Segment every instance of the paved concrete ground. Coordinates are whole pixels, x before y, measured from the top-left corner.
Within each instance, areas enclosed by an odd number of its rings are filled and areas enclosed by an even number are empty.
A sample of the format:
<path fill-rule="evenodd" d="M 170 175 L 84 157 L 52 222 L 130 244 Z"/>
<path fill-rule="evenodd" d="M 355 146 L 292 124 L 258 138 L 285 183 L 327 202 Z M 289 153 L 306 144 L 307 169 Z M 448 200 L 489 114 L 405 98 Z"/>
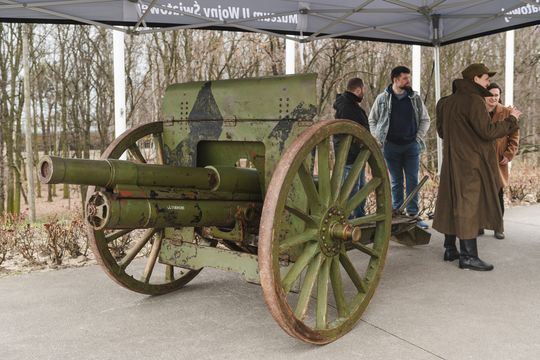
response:
<path fill-rule="evenodd" d="M 325 347 L 308 346 L 286 335 L 274 322 L 267 310 L 259 287 L 245 283 L 235 275 L 206 269 L 182 291 L 159 297 L 142 296 L 117 287 L 97 266 L 46 273 L 39 273 L 0 279 L 0 359 L 252 359 L 489 359 L 540 359 L 540 206 L 512 208 L 506 215 L 507 239 L 502 241 L 493 238 L 490 232 L 479 240 L 481 256 L 495 264 L 495 271 L 484 273 L 459 270 L 456 263 L 450 264 L 442 262 L 442 236 L 435 232 L 430 245 L 412 249 L 392 244 L 382 280 L 371 304 L 357 327 L 343 338 Z"/>

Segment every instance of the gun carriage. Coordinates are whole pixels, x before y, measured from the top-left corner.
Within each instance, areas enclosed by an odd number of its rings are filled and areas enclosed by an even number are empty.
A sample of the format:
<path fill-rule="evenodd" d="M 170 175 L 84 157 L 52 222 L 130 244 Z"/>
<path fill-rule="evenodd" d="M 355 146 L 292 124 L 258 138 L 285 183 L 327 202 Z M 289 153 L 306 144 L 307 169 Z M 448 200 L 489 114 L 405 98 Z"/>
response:
<path fill-rule="evenodd" d="M 390 185 L 383 156 L 374 138 L 364 128 L 349 120 L 317 120 L 316 75 L 308 75 L 176 84 L 167 89 L 163 103 L 164 121 L 148 123 L 126 131 L 105 150 L 100 160 L 65 159 L 45 156 L 38 165 L 41 182 L 89 185 L 85 212 L 92 249 L 98 261 L 108 275 L 121 286 L 140 293 L 158 295 L 179 289 L 195 278 L 205 266 L 238 273 L 248 281 L 261 284 L 265 300 L 274 319 L 290 335 L 306 342 L 317 344 L 330 343 L 347 332 L 357 323 L 373 295 L 381 275 L 390 238 L 409 246 L 428 243 L 430 235 L 416 226 L 416 219 L 392 211 Z M 366 198 L 368 211 L 364 217 L 351 218 L 350 213 Z M 367 183 L 355 194 L 351 194 L 362 169 L 366 169 Z M 351 154 L 354 161 L 345 177 L 344 169 Z"/>

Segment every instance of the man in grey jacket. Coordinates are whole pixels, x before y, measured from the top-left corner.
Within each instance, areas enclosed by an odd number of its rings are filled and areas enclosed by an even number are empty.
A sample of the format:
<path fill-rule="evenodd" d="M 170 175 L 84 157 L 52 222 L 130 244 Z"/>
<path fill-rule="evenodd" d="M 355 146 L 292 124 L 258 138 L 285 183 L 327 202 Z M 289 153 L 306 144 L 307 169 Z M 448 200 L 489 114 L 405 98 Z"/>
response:
<path fill-rule="evenodd" d="M 430 126 L 430 120 L 427 110 L 418 93 L 413 91 L 410 86 L 411 82 L 410 70 L 404 66 L 398 66 L 391 71 L 391 83 L 384 92 L 378 95 L 374 103 L 369 116 L 369 127 L 372 134 L 383 147 L 384 156 L 391 176 L 393 209 L 397 209 L 403 204 L 404 198 L 403 189 L 406 180 L 406 191 L 407 197 L 418 184 L 418 179 L 420 159 L 420 154 L 425 148 L 424 138 Z M 407 213 L 411 216 L 418 216 L 418 193 L 407 206 Z M 426 223 L 420 220 L 417 224 L 424 228 L 428 227 Z"/>

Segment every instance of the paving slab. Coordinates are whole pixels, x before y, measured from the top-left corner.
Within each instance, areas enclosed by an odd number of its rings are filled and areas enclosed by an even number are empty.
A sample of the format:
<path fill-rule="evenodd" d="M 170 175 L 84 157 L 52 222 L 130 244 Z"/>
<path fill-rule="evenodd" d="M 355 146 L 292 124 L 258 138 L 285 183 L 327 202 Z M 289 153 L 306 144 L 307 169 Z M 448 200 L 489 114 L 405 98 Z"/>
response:
<path fill-rule="evenodd" d="M 97 266 L 0 278 L 0 359 L 9 359 L 251 359 L 437 359 L 538 359 L 540 354 L 540 205 L 509 209 L 505 218 L 507 239 L 496 240 L 490 231 L 478 239 L 481 257 L 495 265 L 495 271 L 484 273 L 457 269 L 457 263 L 442 262 L 442 235 L 434 231 L 430 245 L 410 248 L 395 244 L 390 245 L 386 267 L 380 284 L 370 305 L 356 328 L 339 340 L 326 346 L 313 346 L 302 343 L 286 335 L 273 320 L 265 305 L 260 287 L 245 282 L 236 275 L 206 268 L 184 289 L 164 296 L 150 297 L 134 293 L 117 286 Z"/>

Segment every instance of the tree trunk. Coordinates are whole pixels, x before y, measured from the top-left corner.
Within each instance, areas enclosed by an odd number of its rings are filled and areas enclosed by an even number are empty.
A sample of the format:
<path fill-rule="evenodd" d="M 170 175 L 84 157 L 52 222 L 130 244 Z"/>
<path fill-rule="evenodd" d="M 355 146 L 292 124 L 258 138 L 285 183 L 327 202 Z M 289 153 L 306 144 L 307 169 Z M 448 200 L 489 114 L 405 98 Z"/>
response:
<path fill-rule="evenodd" d="M 68 131 L 67 124 L 67 83 L 66 79 L 62 79 L 61 106 L 61 121 L 62 131 L 60 140 L 61 144 L 62 153 L 62 157 L 69 157 Z M 61 74 L 66 74 L 66 69 L 65 48 L 67 39 L 65 37 L 60 40 L 60 68 Z M 63 198 L 67 200 L 70 196 L 69 185 L 67 184 L 63 184 Z"/>
<path fill-rule="evenodd" d="M 4 176 L 5 176 L 4 172 L 5 164 L 3 155 L 4 153 L 4 143 L 3 128 L 4 127 L 0 126 L 0 217 L 5 211 L 5 203 L 4 180 Z M 0 121 L 5 121 L 3 118 L 3 109 L 0 103 Z M 1 31 L 0 34 L 1 36 Z"/>

